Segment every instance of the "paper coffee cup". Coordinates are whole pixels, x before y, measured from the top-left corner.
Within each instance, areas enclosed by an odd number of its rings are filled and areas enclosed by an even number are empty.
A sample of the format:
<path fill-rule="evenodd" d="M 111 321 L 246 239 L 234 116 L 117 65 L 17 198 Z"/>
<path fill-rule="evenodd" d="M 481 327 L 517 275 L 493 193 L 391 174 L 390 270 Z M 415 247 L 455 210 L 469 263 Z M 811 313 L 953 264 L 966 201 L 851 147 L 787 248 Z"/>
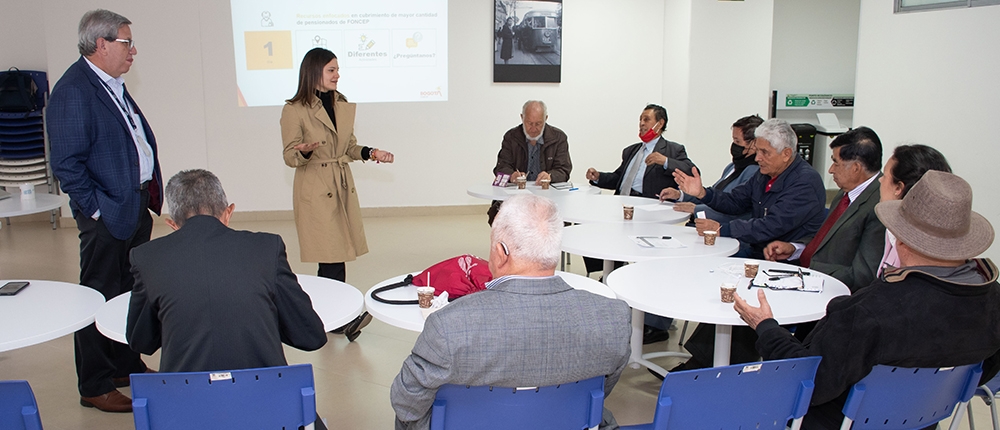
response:
<path fill-rule="evenodd" d="M 759 267 L 759 262 L 755 261 L 746 261 L 744 264 L 744 270 L 745 268 L 744 276 L 747 278 L 755 278 L 757 275 Z"/>
<path fill-rule="evenodd" d="M 419 308 L 430 308 L 432 300 L 434 299 L 435 288 L 428 286 L 423 287 L 417 287 L 417 292 L 419 304 Z"/>
<path fill-rule="evenodd" d="M 540 185 L 542 190 L 548 190 L 550 186 L 551 180 L 547 179 L 544 179 L 540 181 Z"/>
<path fill-rule="evenodd" d="M 702 234 L 704 234 L 704 244 L 708 246 L 713 246 L 715 245 L 718 234 L 716 231 L 706 231 Z"/>
<path fill-rule="evenodd" d="M 736 285 L 731 283 L 723 283 L 720 287 L 721 302 L 726 303 L 735 303 Z"/>
<path fill-rule="evenodd" d="M 527 180 L 525 176 L 521 176 L 516 179 L 516 182 L 518 189 L 525 189 Z"/>
<path fill-rule="evenodd" d="M 634 207 L 632 206 L 624 205 L 623 208 L 623 212 L 624 220 L 632 220 L 634 216 Z"/>

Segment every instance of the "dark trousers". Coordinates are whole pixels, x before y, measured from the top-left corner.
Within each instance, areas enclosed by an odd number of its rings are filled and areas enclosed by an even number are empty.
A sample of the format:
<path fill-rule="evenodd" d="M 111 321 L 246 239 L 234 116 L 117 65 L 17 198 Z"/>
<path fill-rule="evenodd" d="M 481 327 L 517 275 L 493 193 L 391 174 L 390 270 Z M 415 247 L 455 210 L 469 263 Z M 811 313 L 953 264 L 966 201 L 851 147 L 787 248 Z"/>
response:
<path fill-rule="evenodd" d="M 102 292 L 106 300 L 132 290 L 134 281 L 129 260 L 129 253 L 132 248 L 149 241 L 152 228 L 152 219 L 147 209 L 149 198 L 148 192 L 143 190 L 142 207 L 136 229 L 130 238 L 123 240 L 114 238 L 101 219 L 95 220 L 88 214 L 76 213 L 75 217 L 80 233 L 80 284 Z M 92 324 L 76 332 L 74 336 L 76 369 L 78 377 L 78 387 L 81 397 L 92 397 L 102 395 L 116 389 L 111 378 L 125 377 L 132 373 L 142 373 L 147 369 L 139 354 L 131 350 L 128 345 L 116 342 L 104 336 Z"/>
<path fill-rule="evenodd" d="M 319 263 L 318 268 L 317 276 L 336 280 L 341 282 L 345 282 L 346 276 L 346 265 L 343 261 L 338 263 Z"/>

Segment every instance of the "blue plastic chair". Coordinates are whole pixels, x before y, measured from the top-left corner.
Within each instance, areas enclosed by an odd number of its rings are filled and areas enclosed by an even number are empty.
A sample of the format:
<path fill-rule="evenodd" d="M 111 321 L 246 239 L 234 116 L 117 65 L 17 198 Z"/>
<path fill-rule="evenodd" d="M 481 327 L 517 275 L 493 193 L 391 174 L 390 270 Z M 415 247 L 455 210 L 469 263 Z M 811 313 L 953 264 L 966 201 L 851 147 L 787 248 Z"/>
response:
<path fill-rule="evenodd" d="M 135 426 L 137 430 L 208 429 L 282 428 L 295 429 L 301 426 L 311 429 L 316 418 L 314 384 L 311 364 L 296 365 L 220 372 L 158 373 L 131 374 L 131 383 Z"/>
<path fill-rule="evenodd" d="M 604 375 L 564 384 L 543 387 L 507 388 L 484 386 L 473 387 L 448 384 L 439 388 L 432 409 L 430 430 L 476 429 L 480 430 L 522 428 L 574 429 L 597 428 L 601 423 L 604 398 Z"/>
<path fill-rule="evenodd" d="M 821 357 L 806 357 L 667 373 L 660 390 L 653 423 L 620 427 L 635 430 L 700 429 L 785 429 L 789 420 L 793 420 L 791 429 L 798 429 L 808 408 L 814 387 L 814 379 Z"/>
<path fill-rule="evenodd" d="M 998 420 L 998 415 L 996 405 L 996 394 L 1000 388 L 1000 373 L 992 379 L 976 389 L 974 395 L 983 399 L 986 405 L 990 407 L 994 430 L 1000 430 L 1000 420 Z M 975 430 L 975 426 L 972 413 L 972 408 L 971 403 L 967 405 L 970 424 L 970 430 Z"/>
<path fill-rule="evenodd" d="M 643 430 L 693 429 L 704 428 L 784 429 L 789 420 L 794 420 L 791 427 L 798 430 L 803 415 L 808 410 L 820 357 L 805 357 L 754 363 L 668 373 L 663 380 L 652 423 L 621 427 L 622 429 Z"/>
<path fill-rule="evenodd" d="M 36 401 L 28 382 L 23 380 L 12 380 L 10 381 L 0 381 L 0 429 L 9 430 L 41 430 L 42 427 Z"/>
<path fill-rule="evenodd" d="M 981 363 L 970 365 L 939 368 L 909 368 L 880 365 L 874 367 L 867 376 L 852 387 L 842 412 L 846 415 L 841 430 L 860 430 L 867 429 L 892 430 L 920 429 L 936 423 L 947 417 L 959 406 L 950 428 L 957 429 L 965 409 L 963 404 L 971 399 L 982 373 Z"/>

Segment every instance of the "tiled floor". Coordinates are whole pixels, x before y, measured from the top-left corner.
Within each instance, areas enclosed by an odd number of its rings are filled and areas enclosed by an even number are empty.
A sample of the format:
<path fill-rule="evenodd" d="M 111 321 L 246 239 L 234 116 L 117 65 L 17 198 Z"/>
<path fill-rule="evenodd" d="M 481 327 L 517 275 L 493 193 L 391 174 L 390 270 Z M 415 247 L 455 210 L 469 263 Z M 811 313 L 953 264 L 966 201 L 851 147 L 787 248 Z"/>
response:
<path fill-rule="evenodd" d="M 392 429 L 394 415 L 389 402 L 389 387 L 418 335 L 374 320 L 354 344 L 342 336 L 330 335 L 328 345 L 312 353 L 285 348 L 288 362 L 313 364 L 317 391 L 317 409 L 331 424 L 332 429 Z M 484 257 L 488 254 L 489 230 L 484 215 L 477 215 L 382 218 L 365 218 L 370 253 L 347 265 L 349 283 L 363 291 L 380 281 L 407 272 L 421 270 L 443 259 L 469 252 Z M 134 429 L 131 414 L 109 414 L 79 406 L 73 362 L 72 336 L 66 336 L 49 342 L 0 354 L 0 379 L 25 379 L 29 381 L 38 400 L 44 427 L 48 429 Z M 76 228 L 63 228 L 53 231 L 47 223 L 15 220 L 13 225 L 0 228 L 0 279 L 47 279 L 71 282 L 78 282 L 78 241 Z M 660 383 L 643 369 L 627 369 L 606 404 L 621 424 L 650 423 Z M 290 221 L 233 222 L 233 228 L 277 233 L 285 238 L 292 267 L 297 273 L 314 274 L 316 265 L 300 263 L 294 224 Z M 975 417 L 981 428 L 990 428 L 989 410 L 980 401 L 974 400 Z M 669 341 L 645 347 L 647 351 L 666 348 L 678 350 L 675 331 Z M 583 261 L 576 256 L 567 270 L 578 273 L 583 271 Z M 168 234 L 169 228 L 158 222 L 153 237 Z M 666 368 L 672 367 L 678 359 L 668 358 L 658 362 Z M 158 354 L 146 360 L 152 368 L 158 367 Z"/>

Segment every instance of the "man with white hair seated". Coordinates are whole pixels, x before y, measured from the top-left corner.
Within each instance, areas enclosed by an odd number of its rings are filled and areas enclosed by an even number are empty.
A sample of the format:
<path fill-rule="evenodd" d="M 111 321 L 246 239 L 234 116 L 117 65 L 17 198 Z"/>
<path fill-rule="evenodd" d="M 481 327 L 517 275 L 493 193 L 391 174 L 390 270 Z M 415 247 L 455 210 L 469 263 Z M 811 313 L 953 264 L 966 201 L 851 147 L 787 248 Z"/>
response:
<path fill-rule="evenodd" d="M 703 187 L 697 169 L 692 177 L 677 169 L 674 174 L 680 189 L 686 194 L 696 197 L 713 209 L 726 214 L 739 214 L 751 211 L 751 219 L 735 219 L 722 224 L 710 219 L 696 219 L 696 227 L 699 234 L 709 231 L 717 231 L 719 236 L 735 238 L 751 246 L 748 256 L 738 252 L 737 256 L 764 259 L 764 248 L 772 241 L 790 242 L 814 236 L 824 222 L 826 193 L 820 175 L 796 153 L 797 136 L 788 123 L 779 119 L 769 119 L 756 128 L 755 135 L 756 160 L 760 169 L 750 180 L 726 193 L 720 193 Z M 693 357 L 671 370 L 682 370 L 708 367 L 714 362 L 714 324 L 700 324 L 684 346 Z M 730 363 L 754 362 L 760 357 L 752 346 L 756 335 L 746 327 L 733 327 Z"/>
<path fill-rule="evenodd" d="M 611 392 L 629 359 L 630 309 L 626 303 L 573 288 L 554 273 L 559 261 L 563 222 L 553 202 L 543 197 L 519 194 L 505 201 L 492 225 L 489 267 L 494 277 L 485 290 L 461 298 L 429 316 L 412 350 L 391 386 L 390 397 L 395 412 L 397 429 L 429 429 L 431 408 L 438 388 L 445 384 L 510 387 L 555 385 L 605 375 L 605 396 Z M 605 409 L 601 429 L 618 428 L 613 416 Z"/>

